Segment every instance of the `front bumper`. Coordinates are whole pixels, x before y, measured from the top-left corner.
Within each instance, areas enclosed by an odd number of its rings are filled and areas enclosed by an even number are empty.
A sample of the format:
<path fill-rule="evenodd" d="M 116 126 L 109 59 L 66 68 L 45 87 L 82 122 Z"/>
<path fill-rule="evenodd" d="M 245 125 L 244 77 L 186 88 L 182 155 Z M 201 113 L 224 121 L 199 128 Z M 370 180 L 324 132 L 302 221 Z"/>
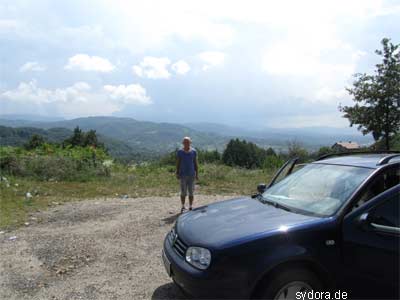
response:
<path fill-rule="evenodd" d="M 200 270 L 195 268 L 185 261 L 172 247 L 167 237 L 164 241 L 163 256 L 164 254 L 170 264 L 168 269 L 166 268 L 174 282 L 178 285 L 188 294 L 195 297 L 204 298 L 229 298 L 231 299 L 238 298 L 242 299 L 249 298 L 250 294 L 249 290 L 243 286 L 246 280 L 231 278 L 223 272 L 213 270 L 212 268 L 207 270 Z"/>

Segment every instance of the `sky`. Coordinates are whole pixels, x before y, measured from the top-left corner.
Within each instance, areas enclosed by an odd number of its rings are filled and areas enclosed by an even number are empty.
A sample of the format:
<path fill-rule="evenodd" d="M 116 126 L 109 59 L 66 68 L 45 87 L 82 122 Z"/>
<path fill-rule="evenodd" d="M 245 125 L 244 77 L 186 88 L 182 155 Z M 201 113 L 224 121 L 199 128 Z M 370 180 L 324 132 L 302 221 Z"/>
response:
<path fill-rule="evenodd" d="M 345 0 L 323 1 L 230 1 L 226 0 L 178 1 L 71 0 L 67 1 L 27 0 L 2 0 L 0 6 L 0 114 L 24 114 L 68 118 L 103 115 L 118 116 L 161 122 L 205 122 L 222 123 L 249 128 L 278 127 L 348 127 L 348 121 L 341 116 L 337 106 L 351 104 L 352 100 L 345 88 L 351 86 L 354 73 L 372 72 L 379 58 L 373 51 L 379 48 L 383 37 L 391 38 L 393 43 L 400 44 L 400 1 Z"/>

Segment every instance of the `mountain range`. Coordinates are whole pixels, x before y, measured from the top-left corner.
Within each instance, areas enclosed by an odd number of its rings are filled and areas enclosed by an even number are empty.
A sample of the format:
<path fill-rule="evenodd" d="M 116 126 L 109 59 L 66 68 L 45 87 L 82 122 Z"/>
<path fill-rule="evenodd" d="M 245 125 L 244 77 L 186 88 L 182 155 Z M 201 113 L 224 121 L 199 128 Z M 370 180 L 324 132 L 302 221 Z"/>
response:
<path fill-rule="evenodd" d="M 259 129 L 248 129 L 244 126 L 240 128 L 218 123 L 188 123 L 184 124 L 168 123 L 160 123 L 145 121 L 140 121 L 130 118 L 108 117 L 87 117 L 68 120 L 21 116 L 4 116 L 0 117 L 0 125 L 4 126 L 0 135 L 0 145 L 18 145 L 27 141 L 34 132 L 42 135 L 50 141 L 59 141 L 72 133 L 72 129 L 78 126 L 85 131 L 93 129 L 99 134 L 99 138 L 110 150 L 111 154 L 118 157 L 141 156 L 158 156 L 179 147 L 183 136 L 191 136 L 195 147 L 202 149 L 217 149 L 221 152 L 230 138 L 239 138 L 249 140 L 263 147 L 271 147 L 277 150 L 282 150 L 286 149 L 288 141 L 296 140 L 309 150 L 315 150 L 322 146 L 329 146 L 338 141 L 350 140 L 365 144 L 371 143 L 372 139 L 359 133 L 349 130 L 330 128 L 311 128 L 279 129 L 275 128 Z M 16 129 L 14 132 L 6 127 Z"/>

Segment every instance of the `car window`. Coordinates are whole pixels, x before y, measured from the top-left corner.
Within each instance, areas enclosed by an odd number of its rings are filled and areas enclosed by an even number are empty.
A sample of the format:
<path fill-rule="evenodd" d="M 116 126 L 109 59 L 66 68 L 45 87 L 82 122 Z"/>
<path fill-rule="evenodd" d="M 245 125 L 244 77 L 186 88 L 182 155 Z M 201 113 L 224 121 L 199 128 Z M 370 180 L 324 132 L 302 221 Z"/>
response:
<path fill-rule="evenodd" d="M 289 172 L 292 172 L 293 168 L 296 166 L 296 162 L 294 161 L 290 162 L 285 162 L 288 164 L 282 168 L 284 169 L 282 169 L 278 170 L 277 175 L 279 172 L 279 175 L 275 178 L 273 180 L 273 184 L 276 184 L 282 180 L 289 175 Z"/>
<path fill-rule="evenodd" d="M 400 169 L 398 165 L 387 169 L 375 177 L 358 198 L 355 205 L 353 206 L 353 210 L 359 207 L 374 197 L 380 194 L 394 186 L 400 183 Z"/>
<path fill-rule="evenodd" d="M 400 222 L 399 217 L 400 219 L 399 211 L 400 193 L 391 198 L 375 208 L 372 213 L 371 212 L 372 217 L 371 221 L 376 224 L 385 226 L 396 227 L 400 227 Z"/>
<path fill-rule="evenodd" d="M 335 213 L 340 206 L 342 206 L 359 185 L 369 176 L 373 170 L 366 168 L 339 165 L 317 164 L 313 163 L 305 166 L 285 178 L 271 187 L 262 195 L 265 199 L 273 201 L 285 206 L 307 213 L 311 213 L 323 216 L 327 216 Z"/>

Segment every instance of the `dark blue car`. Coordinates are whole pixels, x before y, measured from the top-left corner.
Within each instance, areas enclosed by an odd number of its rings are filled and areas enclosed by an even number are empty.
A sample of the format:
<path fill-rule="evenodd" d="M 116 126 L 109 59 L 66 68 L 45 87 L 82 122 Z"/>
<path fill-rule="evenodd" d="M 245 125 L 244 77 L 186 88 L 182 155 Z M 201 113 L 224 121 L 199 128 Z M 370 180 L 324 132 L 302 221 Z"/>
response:
<path fill-rule="evenodd" d="M 198 297 L 226 298 L 306 299 L 314 293 L 330 293 L 331 300 L 334 296 L 353 298 L 399 298 L 399 252 L 400 234 L 399 213 L 400 191 L 400 153 L 355 154 L 347 155 L 332 155 L 308 164 L 296 167 L 296 160 L 289 161 L 281 169 L 269 185 L 258 185 L 259 194 L 249 197 L 228 200 L 201 207 L 180 216 L 170 233 L 165 238 L 162 256 L 167 271 L 177 285 L 188 294 Z M 320 297 L 328 294 L 313 294 Z"/>

